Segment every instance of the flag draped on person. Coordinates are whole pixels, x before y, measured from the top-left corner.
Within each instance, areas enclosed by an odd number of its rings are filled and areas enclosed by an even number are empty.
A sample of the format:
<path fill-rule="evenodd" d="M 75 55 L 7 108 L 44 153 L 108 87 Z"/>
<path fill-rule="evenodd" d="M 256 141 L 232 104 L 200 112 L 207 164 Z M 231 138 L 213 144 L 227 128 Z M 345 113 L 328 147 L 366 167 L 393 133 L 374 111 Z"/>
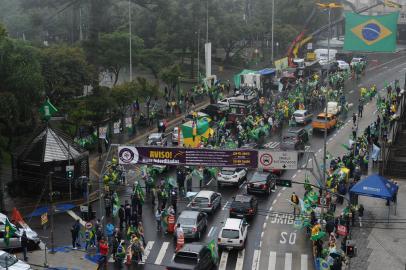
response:
<path fill-rule="evenodd" d="M 120 207 L 120 202 L 118 196 L 116 192 L 114 192 L 112 198 L 112 202 L 113 208 L 112 213 L 113 211 L 113 216 L 116 217 L 118 213 L 118 211 Z"/>
<path fill-rule="evenodd" d="M 7 247 L 9 246 L 9 240 L 14 234 L 16 230 L 11 224 L 8 219 L 6 219 L 4 232 L 4 241 Z"/>
<path fill-rule="evenodd" d="M 212 260 L 215 262 L 217 262 L 219 256 L 218 253 L 218 248 L 215 240 L 214 239 L 210 241 L 207 246 L 209 249 L 211 253 Z"/>
<path fill-rule="evenodd" d="M 373 16 L 362 15 L 350 12 L 346 12 L 345 15 L 345 27 L 346 31 L 345 35 L 344 50 L 349 51 L 358 51 L 381 52 L 393 52 L 396 50 L 396 46 L 397 24 L 399 12 L 390 13 L 385 15 Z"/>
<path fill-rule="evenodd" d="M 134 194 L 137 195 L 140 200 L 141 204 L 144 204 L 144 195 L 145 197 L 144 191 L 141 186 L 139 182 L 137 181 L 136 181 L 134 189 Z"/>

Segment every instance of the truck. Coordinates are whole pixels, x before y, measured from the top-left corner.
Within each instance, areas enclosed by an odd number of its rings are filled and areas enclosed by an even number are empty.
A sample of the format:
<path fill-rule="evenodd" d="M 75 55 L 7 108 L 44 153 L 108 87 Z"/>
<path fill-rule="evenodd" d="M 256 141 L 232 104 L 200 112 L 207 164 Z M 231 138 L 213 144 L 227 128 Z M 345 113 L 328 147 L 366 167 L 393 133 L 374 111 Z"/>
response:
<path fill-rule="evenodd" d="M 328 114 L 332 114 L 336 116 L 337 116 L 341 113 L 341 109 L 342 109 L 340 105 L 336 102 L 331 101 L 327 103 L 327 112 Z"/>
<path fill-rule="evenodd" d="M 333 114 L 329 113 L 320 113 L 317 117 L 312 123 L 313 132 L 314 131 L 323 131 L 327 130 L 327 132 L 328 132 L 337 126 L 337 116 Z"/>

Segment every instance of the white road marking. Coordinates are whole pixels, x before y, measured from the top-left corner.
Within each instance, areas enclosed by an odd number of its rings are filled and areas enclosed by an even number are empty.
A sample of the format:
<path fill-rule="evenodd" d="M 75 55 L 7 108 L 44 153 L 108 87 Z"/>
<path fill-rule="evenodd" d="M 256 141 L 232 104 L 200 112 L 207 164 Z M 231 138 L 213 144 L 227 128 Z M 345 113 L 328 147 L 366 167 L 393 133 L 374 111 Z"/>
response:
<path fill-rule="evenodd" d="M 285 191 L 286 189 L 286 187 L 284 187 L 283 186 L 282 191 Z"/>
<path fill-rule="evenodd" d="M 262 232 L 261 235 L 261 240 L 263 238 L 264 232 Z"/>
<path fill-rule="evenodd" d="M 242 270 L 243 268 L 244 257 L 245 253 L 245 249 L 238 251 L 238 254 L 235 270 Z"/>
<path fill-rule="evenodd" d="M 260 259 L 261 250 L 255 250 L 254 253 L 253 258 L 252 269 L 255 270 L 259 269 L 259 265 Z"/>
<path fill-rule="evenodd" d="M 67 212 L 73 219 L 78 220 L 79 220 L 80 224 L 83 226 L 85 226 L 86 222 L 81 219 L 78 215 L 71 210 L 68 210 Z"/>
<path fill-rule="evenodd" d="M 277 201 L 277 199 L 275 199 L 272 204 L 273 206 Z"/>
<path fill-rule="evenodd" d="M 222 253 L 219 265 L 219 270 L 225 270 L 226 268 L 229 252 L 226 250 L 225 249 Z"/>
<path fill-rule="evenodd" d="M 292 268 L 292 253 L 286 253 L 285 256 L 285 268 L 283 269 L 287 270 L 291 270 Z"/>
<path fill-rule="evenodd" d="M 209 237 L 210 237 L 212 232 L 214 228 L 213 226 L 212 226 L 209 231 L 208 236 Z"/>
<path fill-rule="evenodd" d="M 277 197 L 280 197 L 281 195 L 281 193 L 278 193 Z"/>
<path fill-rule="evenodd" d="M 223 211 L 227 208 L 229 201 L 227 201 L 225 205 L 224 205 L 222 209 Z"/>
<path fill-rule="evenodd" d="M 276 252 L 271 251 L 270 253 L 268 266 L 268 270 L 275 270 L 276 268 Z"/>
<path fill-rule="evenodd" d="M 304 254 L 301 254 L 301 270 L 308 270 L 308 255 Z"/>
<path fill-rule="evenodd" d="M 298 170 L 298 173 L 302 172 L 300 171 L 302 170 Z"/>
<path fill-rule="evenodd" d="M 311 159 L 310 157 L 309 162 L 312 162 L 312 158 Z"/>
<path fill-rule="evenodd" d="M 320 149 L 319 148 L 318 153 L 320 153 L 322 149 Z"/>
<path fill-rule="evenodd" d="M 144 250 L 144 253 L 142 257 L 142 262 L 145 263 L 147 259 L 154 244 L 154 241 L 148 241 L 148 242 Z"/>
<path fill-rule="evenodd" d="M 272 211 L 273 208 L 272 205 L 269 209 L 269 211 Z"/>
<path fill-rule="evenodd" d="M 213 178 L 211 178 L 211 180 L 205 185 L 207 186 L 211 185 L 210 184 L 213 180 Z"/>
<path fill-rule="evenodd" d="M 266 215 L 266 219 L 265 217 L 266 221 L 269 219 L 269 215 Z"/>
<path fill-rule="evenodd" d="M 294 178 L 298 175 L 295 174 L 291 177 Z"/>
<path fill-rule="evenodd" d="M 164 242 L 159 252 L 154 264 L 159 265 L 161 265 L 162 261 L 169 246 L 169 242 Z"/>
<path fill-rule="evenodd" d="M 263 230 L 265 230 L 267 225 L 267 223 L 265 221 L 263 225 Z"/>
<path fill-rule="evenodd" d="M 353 90 L 349 91 L 349 93 L 351 94 L 355 91 Z"/>
<path fill-rule="evenodd" d="M 259 248 L 263 247 L 262 246 L 262 239 L 259 243 Z"/>

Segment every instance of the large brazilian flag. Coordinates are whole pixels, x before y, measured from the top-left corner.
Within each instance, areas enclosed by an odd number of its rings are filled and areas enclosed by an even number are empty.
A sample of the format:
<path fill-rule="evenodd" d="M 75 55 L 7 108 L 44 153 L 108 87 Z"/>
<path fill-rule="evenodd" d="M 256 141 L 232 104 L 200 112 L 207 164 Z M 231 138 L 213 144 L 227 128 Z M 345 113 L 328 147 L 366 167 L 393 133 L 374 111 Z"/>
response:
<path fill-rule="evenodd" d="M 345 35 L 344 50 L 353 51 L 382 52 L 394 52 L 396 48 L 397 22 L 399 13 L 396 12 L 384 15 L 374 16 L 359 15 L 359 14 L 348 12 L 345 15 Z"/>

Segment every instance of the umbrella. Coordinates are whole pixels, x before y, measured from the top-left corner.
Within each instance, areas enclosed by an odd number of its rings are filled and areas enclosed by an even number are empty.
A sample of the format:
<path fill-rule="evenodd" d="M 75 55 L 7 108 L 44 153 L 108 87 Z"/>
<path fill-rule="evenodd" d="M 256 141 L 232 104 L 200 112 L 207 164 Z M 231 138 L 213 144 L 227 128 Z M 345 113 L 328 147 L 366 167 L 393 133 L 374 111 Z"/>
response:
<path fill-rule="evenodd" d="M 324 231 L 320 231 L 316 234 L 311 236 L 311 240 L 315 241 L 321 239 L 326 236 L 326 233 Z"/>

